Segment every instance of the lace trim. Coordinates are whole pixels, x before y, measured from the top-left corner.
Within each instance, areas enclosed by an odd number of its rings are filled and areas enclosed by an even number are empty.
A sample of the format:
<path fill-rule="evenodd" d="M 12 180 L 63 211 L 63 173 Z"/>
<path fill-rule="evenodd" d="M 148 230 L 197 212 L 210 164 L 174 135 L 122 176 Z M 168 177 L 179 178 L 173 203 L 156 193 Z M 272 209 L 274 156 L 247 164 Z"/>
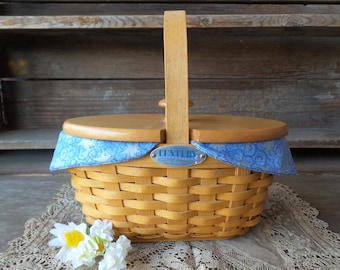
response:
<path fill-rule="evenodd" d="M 264 226 L 264 233 L 267 239 L 273 243 L 279 254 L 283 257 L 285 262 L 284 266 L 288 269 L 340 269 L 340 235 L 331 231 L 327 230 L 328 224 L 317 218 L 319 214 L 317 210 L 301 199 L 286 186 L 275 184 L 271 189 L 269 194 L 270 198 L 266 203 L 266 209 L 262 214 L 262 223 Z"/>
<path fill-rule="evenodd" d="M 252 229 L 244 236 L 227 240 L 215 241 L 141 243 L 134 243 L 132 251 L 128 255 L 128 269 L 181 269 L 186 270 L 196 269 L 200 270 L 207 269 L 256 269 L 260 270 L 279 269 L 340 269 L 340 235 L 327 230 L 327 223 L 317 219 L 318 211 L 302 200 L 288 187 L 280 184 L 273 184 L 269 189 L 269 196 L 265 204 L 261 223 Z M 56 202 L 49 206 L 41 218 L 33 218 L 26 222 L 24 235 L 12 241 L 8 250 L 0 255 L 0 269 L 50 269 L 56 270 L 63 269 L 67 270 L 72 268 L 55 259 L 56 249 L 48 247 L 47 243 L 51 238 L 49 231 L 53 226 L 55 222 L 67 223 L 72 221 L 76 223 L 81 223 L 84 219 L 81 213 L 81 207 L 74 199 L 74 190 L 69 186 L 64 186 L 56 198 Z M 97 269 L 95 266 L 87 269 Z"/>

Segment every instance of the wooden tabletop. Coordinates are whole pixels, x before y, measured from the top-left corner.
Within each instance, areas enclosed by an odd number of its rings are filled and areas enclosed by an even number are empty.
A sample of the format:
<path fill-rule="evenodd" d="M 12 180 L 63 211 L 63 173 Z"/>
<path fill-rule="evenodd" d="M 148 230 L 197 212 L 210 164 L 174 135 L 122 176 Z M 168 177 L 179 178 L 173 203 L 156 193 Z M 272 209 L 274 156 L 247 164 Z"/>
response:
<path fill-rule="evenodd" d="M 67 134 L 80 137 L 106 140 L 136 142 L 166 142 L 166 128 L 164 115 L 160 114 L 117 114 L 113 115 L 108 115 L 88 116 L 69 119 L 63 124 L 63 129 Z M 279 121 L 269 119 L 249 117 L 220 115 L 204 114 L 191 114 L 189 117 L 189 139 L 201 142 L 217 143 L 244 142 L 251 142 L 275 139 L 286 136 L 288 132 L 287 125 Z"/>

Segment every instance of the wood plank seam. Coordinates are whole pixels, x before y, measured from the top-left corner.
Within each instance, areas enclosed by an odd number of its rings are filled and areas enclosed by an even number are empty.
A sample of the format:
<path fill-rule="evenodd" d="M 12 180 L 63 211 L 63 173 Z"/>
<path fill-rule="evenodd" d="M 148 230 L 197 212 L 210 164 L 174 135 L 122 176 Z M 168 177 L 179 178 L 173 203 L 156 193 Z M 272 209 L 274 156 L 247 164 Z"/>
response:
<path fill-rule="evenodd" d="M 0 16 L 0 29 L 93 29 L 120 29 L 143 28 L 163 28 L 163 15 L 92 15 L 84 16 L 74 15 L 72 16 Z M 340 14 L 245 14 L 219 15 L 214 14 L 210 15 L 187 15 L 187 28 L 232 28 L 257 27 L 340 27 Z"/>

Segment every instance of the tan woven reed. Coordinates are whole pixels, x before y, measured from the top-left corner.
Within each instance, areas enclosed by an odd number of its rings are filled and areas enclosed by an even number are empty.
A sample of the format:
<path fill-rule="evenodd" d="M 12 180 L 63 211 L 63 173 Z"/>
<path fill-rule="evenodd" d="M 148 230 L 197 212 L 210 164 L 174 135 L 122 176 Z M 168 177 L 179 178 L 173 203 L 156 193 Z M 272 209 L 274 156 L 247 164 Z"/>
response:
<path fill-rule="evenodd" d="M 116 235 L 124 234 L 133 241 L 195 240 L 210 239 L 224 239 L 245 234 L 249 228 L 259 223 L 259 216 L 263 209 L 263 203 L 267 196 L 267 188 L 272 182 L 272 175 L 248 170 L 223 163 L 209 157 L 205 162 L 195 167 L 169 168 L 156 163 L 151 167 L 152 161 L 148 156 L 139 161 L 132 161 L 114 165 L 103 165 L 95 167 L 85 167 L 70 169 L 72 176 L 72 184 L 76 191 L 76 199 L 82 203 L 83 209 L 87 222 L 91 224 L 97 219 L 107 219 L 112 221 Z"/>
<path fill-rule="evenodd" d="M 216 239 L 224 239 L 245 234 L 250 228 L 258 223 L 267 194 L 267 189 L 272 182 L 272 175 L 240 168 L 219 161 L 209 157 L 203 163 L 190 167 L 177 166 L 173 167 L 156 162 L 149 155 L 137 160 L 116 164 L 75 168 L 70 170 L 72 177 L 72 184 L 76 191 L 76 199 L 80 202 L 87 221 L 91 224 L 98 219 L 106 219 L 111 221 L 116 235 L 125 235 L 133 241 L 195 240 Z M 184 12 L 170 12 L 165 15 L 164 26 L 165 30 L 165 61 L 166 107 L 165 114 L 166 134 L 166 145 L 189 145 L 190 129 L 188 114 L 187 56 L 186 47 L 186 28 Z M 140 115 L 131 117 L 135 120 L 131 126 L 125 118 L 113 122 L 121 127 L 105 127 L 112 124 L 110 116 L 76 119 L 64 123 L 65 132 L 79 137 L 108 139 L 115 140 L 119 134 L 127 141 L 133 141 L 138 135 L 135 126 L 140 126 L 140 122 L 146 125 L 139 130 L 145 134 L 146 130 L 149 135 L 158 135 L 154 138 L 162 137 L 163 128 L 157 129 L 157 125 L 144 122 L 149 116 Z M 225 134 L 220 132 L 221 126 L 218 121 L 214 128 L 208 128 L 207 132 L 212 138 L 225 139 Z M 238 138 L 240 126 L 236 123 L 236 128 L 227 129 L 231 136 L 227 136 L 229 143 Z M 276 123 L 271 128 L 259 126 L 259 134 L 266 135 L 274 130 L 273 135 L 277 136 Z M 247 128 L 242 139 L 247 139 L 251 130 Z M 279 131 L 285 133 L 287 128 L 279 123 Z M 253 123 L 250 118 L 246 123 Z M 228 117 L 224 121 L 231 121 Z M 110 138 L 103 138 L 103 134 Z M 89 122 L 84 124 L 84 119 Z"/>

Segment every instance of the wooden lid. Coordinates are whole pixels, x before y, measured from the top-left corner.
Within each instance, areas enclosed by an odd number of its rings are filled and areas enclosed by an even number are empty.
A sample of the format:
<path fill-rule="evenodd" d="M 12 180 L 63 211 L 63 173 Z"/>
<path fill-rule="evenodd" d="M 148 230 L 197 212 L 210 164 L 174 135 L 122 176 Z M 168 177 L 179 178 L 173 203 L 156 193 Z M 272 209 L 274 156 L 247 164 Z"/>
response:
<path fill-rule="evenodd" d="M 64 122 L 63 129 L 66 133 L 75 136 L 104 140 L 124 141 L 133 142 L 166 142 L 166 128 L 164 115 L 160 114 L 118 114 L 116 115 L 108 115 L 88 116 L 69 119 Z M 191 114 L 189 117 L 189 139 L 201 142 L 218 143 L 243 142 L 249 142 L 269 140 L 286 136 L 288 132 L 286 123 L 269 119 L 248 117 L 205 114 Z"/>
<path fill-rule="evenodd" d="M 166 134 L 164 120 L 164 115 L 150 114 L 118 114 L 114 115 L 110 115 L 88 116 L 69 119 L 64 122 L 63 127 L 64 132 L 70 135 L 86 138 L 105 140 L 138 142 L 164 142 Z"/>

